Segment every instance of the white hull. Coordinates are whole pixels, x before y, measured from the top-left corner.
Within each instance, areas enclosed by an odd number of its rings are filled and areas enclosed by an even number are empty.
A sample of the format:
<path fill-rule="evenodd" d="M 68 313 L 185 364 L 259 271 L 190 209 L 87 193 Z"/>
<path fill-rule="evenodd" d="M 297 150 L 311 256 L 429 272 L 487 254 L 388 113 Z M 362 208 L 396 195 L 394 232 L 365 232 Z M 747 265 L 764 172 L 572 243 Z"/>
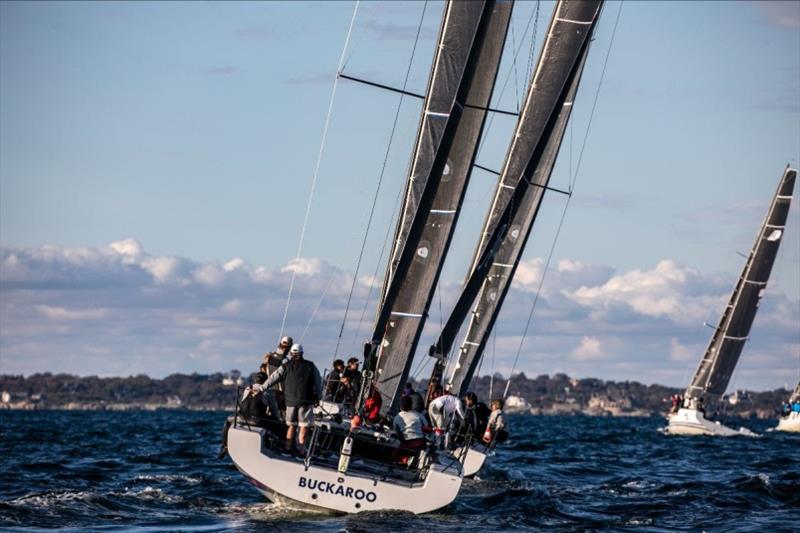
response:
<path fill-rule="evenodd" d="M 484 445 L 472 445 L 467 451 L 462 461 L 463 477 L 471 477 L 477 474 L 483 466 L 486 460 L 488 451 Z M 462 457 L 463 449 L 464 448 L 460 447 L 453 452 L 458 457 Z"/>
<path fill-rule="evenodd" d="M 400 481 L 394 482 L 385 477 L 354 472 L 355 457 L 347 474 L 340 474 L 336 469 L 311 463 L 307 468 L 301 459 L 276 453 L 262 445 L 264 429 L 240 427 L 230 427 L 227 440 L 228 452 L 237 468 L 270 500 L 281 503 L 298 504 L 303 507 L 346 513 L 357 513 L 367 511 L 401 510 L 417 514 L 429 512 L 450 504 L 457 496 L 462 481 L 460 464 L 451 458 L 446 464 L 432 464 L 423 480 L 414 483 Z"/>
<path fill-rule="evenodd" d="M 791 412 L 788 416 L 780 418 L 778 425 L 775 429 L 776 431 L 793 432 L 800 432 L 800 412 Z"/>
<path fill-rule="evenodd" d="M 697 435 L 720 436 L 758 436 L 746 428 L 742 427 L 736 430 L 723 425 L 719 422 L 706 419 L 703 413 L 694 409 L 681 408 L 678 412 L 672 415 L 669 419 L 669 425 L 665 429 L 665 433 L 673 435 Z"/>

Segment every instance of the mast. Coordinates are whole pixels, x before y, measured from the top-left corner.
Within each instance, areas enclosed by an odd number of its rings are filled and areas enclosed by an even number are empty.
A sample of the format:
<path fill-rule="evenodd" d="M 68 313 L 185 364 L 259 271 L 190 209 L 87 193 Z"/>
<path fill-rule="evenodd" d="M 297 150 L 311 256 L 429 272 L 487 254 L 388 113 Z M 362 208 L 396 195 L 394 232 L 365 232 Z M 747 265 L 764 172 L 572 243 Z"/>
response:
<path fill-rule="evenodd" d="M 374 371 L 373 384 L 382 396 L 382 414 L 392 412 L 396 409 L 431 302 L 462 203 L 490 102 L 512 10 L 512 2 L 491 0 L 483 2 L 449 2 L 446 8 L 425 100 L 403 206 L 396 230 L 392 256 L 388 266 L 365 368 Z"/>
<path fill-rule="evenodd" d="M 695 406 L 699 403 L 707 406 L 715 402 L 724 394 L 746 341 L 772 268 L 784 232 L 797 172 L 787 166 L 782 176 L 768 211 L 746 263 L 701 361 L 685 394 L 685 405 Z"/>
<path fill-rule="evenodd" d="M 471 311 L 472 317 L 452 375 L 447 384 L 447 389 L 460 395 L 466 392 L 518 265 L 550 177 L 569 117 L 589 48 L 591 34 L 596 24 L 603 1 L 569 2 L 561 0 L 555 7 L 545 43 L 529 87 L 524 107 L 499 178 L 492 205 L 487 215 L 482 234 L 476 249 L 471 271 L 458 301 L 431 352 L 438 360 L 431 382 L 436 383 L 459 330 Z"/>

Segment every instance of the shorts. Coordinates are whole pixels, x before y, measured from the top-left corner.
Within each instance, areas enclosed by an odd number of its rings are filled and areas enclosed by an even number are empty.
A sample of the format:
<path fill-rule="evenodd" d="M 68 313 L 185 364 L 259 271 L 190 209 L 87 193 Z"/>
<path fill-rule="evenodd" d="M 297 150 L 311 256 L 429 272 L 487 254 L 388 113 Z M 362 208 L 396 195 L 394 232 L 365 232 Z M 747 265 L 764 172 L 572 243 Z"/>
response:
<path fill-rule="evenodd" d="M 286 413 L 286 422 L 288 426 L 292 426 L 307 427 L 314 423 L 313 405 L 306 405 L 304 406 L 287 406 Z"/>

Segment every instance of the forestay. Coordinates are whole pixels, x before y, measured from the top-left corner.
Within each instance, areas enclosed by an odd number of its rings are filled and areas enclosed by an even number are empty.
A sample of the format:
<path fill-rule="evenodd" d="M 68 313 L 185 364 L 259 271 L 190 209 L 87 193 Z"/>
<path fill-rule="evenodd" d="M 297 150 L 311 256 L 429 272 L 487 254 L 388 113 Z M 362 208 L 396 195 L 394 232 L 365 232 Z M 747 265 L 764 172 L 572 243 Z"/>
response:
<path fill-rule="evenodd" d="M 446 388 L 461 395 L 466 392 L 520 260 L 553 168 L 570 114 L 595 26 L 603 1 L 572 2 L 562 1 L 557 3 L 544 45 L 527 93 L 526 100 L 505 160 L 477 248 L 469 278 L 433 350 L 440 360 L 449 352 L 460 329 L 471 309 L 472 313 L 470 324 Z"/>
<path fill-rule="evenodd" d="M 403 384 L 408 377 L 410 366 L 426 317 L 462 202 L 490 102 L 513 4 L 505 1 L 449 2 L 446 7 L 423 109 L 404 200 L 396 231 L 392 256 L 388 266 L 372 339 L 371 354 L 375 375 L 373 383 L 383 397 L 382 414 L 396 410 Z"/>
<path fill-rule="evenodd" d="M 725 392 L 746 341 L 758 308 L 762 293 L 766 286 L 784 231 L 794 187 L 797 171 L 787 167 L 782 176 L 765 220 L 761 227 L 743 270 L 691 383 L 685 393 L 685 398 L 699 400 L 707 404 L 717 400 Z"/>

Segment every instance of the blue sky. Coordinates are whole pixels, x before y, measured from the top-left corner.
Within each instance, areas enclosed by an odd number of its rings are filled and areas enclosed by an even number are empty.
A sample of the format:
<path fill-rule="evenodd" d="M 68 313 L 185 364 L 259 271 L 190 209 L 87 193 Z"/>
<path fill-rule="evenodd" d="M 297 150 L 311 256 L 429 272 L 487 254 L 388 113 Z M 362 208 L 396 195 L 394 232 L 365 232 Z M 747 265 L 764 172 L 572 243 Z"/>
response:
<path fill-rule="evenodd" d="M 83 374 L 165 373 L 247 368 L 277 337 L 288 281 L 286 266 L 294 259 L 336 68 L 354 5 L 344 2 L 306 3 L 4 3 L 0 3 L 0 243 L 3 257 L 0 308 L 0 372 L 68 371 Z M 688 379 L 710 333 L 702 321 L 715 322 L 743 261 L 735 252 L 749 250 L 784 165 L 800 163 L 800 2 L 629 2 L 624 4 L 580 167 L 575 192 L 520 367 L 529 374 L 558 372 L 680 385 Z M 312 311 L 321 304 L 304 340 L 320 364 L 328 364 L 399 99 L 397 95 L 340 81 L 304 246 L 301 281 L 289 318 L 289 330 L 302 332 Z M 408 90 L 423 93 L 442 7 L 440 3 L 384 2 L 360 5 L 344 71 L 391 85 L 402 86 L 418 24 L 425 7 L 420 41 L 410 71 Z M 800 213 L 795 204 L 768 292 L 733 385 L 767 389 L 797 380 L 800 365 Z M 384 272 L 379 252 L 394 215 L 416 129 L 420 102 L 406 97 L 402 105 L 348 327 L 347 351 L 353 348 L 372 274 Z M 555 195 L 545 204 L 497 331 L 496 369 L 508 371 L 564 203 Z M 577 164 L 619 4 L 609 1 L 601 19 L 573 117 L 551 184 L 565 188 Z M 491 175 L 475 171 L 425 338 L 435 336 L 440 302 L 445 314 L 467 265 L 495 181 Z M 532 31 L 524 32 L 537 3 L 517 2 L 508 47 L 523 46 L 516 67 L 506 54 L 494 106 L 514 110 L 526 82 Z M 494 121 L 478 161 L 499 168 L 513 121 L 500 117 Z M 541 2 L 535 44 L 541 44 L 553 3 Z"/>

